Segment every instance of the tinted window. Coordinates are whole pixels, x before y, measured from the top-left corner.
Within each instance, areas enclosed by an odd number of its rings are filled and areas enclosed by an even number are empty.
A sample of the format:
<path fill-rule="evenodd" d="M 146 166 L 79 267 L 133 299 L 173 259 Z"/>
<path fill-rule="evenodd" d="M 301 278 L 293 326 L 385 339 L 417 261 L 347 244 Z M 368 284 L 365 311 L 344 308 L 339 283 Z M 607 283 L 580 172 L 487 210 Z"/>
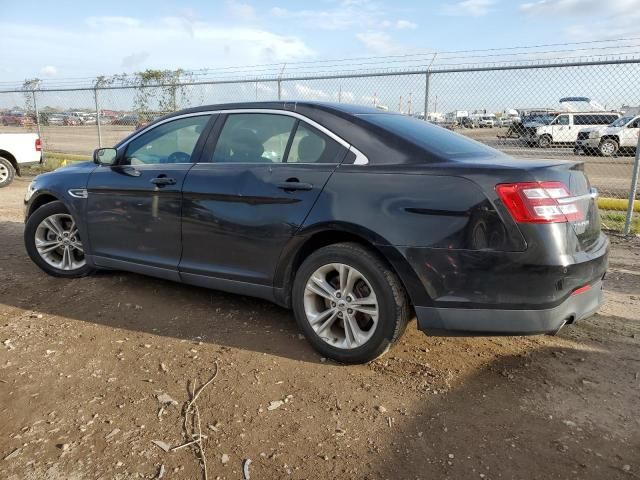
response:
<path fill-rule="evenodd" d="M 317 130 L 299 121 L 290 149 L 287 159 L 287 163 L 339 163 L 337 158 L 342 147 L 336 142 Z"/>
<path fill-rule="evenodd" d="M 569 116 L 567 115 L 561 115 L 560 117 L 559 115 L 553 123 L 553 125 L 569 125 Z M 574 116 L 574 120 L 575 122 L 575 118 Z"/>
<path fill-rule="evenodd" d="M 289 116 L 270 114 L 248 114 L 232 114 L 228 116 L 218 139 L 212 161 L 219 163 L 279 163 L 283 161 L 287 145 L 296 120 Z"/>
<path fill-rule="evenodd" d="M 448 130 L 414 118 L 397 114 L 366 114 L 359 117 L 374 125 L 378 126 L 415 144 L 436 155 L 452 157 L 468 157 L 492 155 L 498 155 L 499 152 L 489 147 Z"/>
<path fill-rule="evenodd" d="M 629 126 L 629 128 L 640 128 L 640 118 L 637 118 L 636 120 L 632 122 Z"/>
<path fill-rule="evenodd" d="M 127 147 L 123 164 L 137 165 L 142 164 L 187 163 L 191 162 L 191 156 L 202 131 L 210 117 L 204 115 L 185 118 L 172 121 L 159 125 L 131 141 Z"/>
<path fill-rule="evenodd" d="M 615 115 L 597 114 L 574 114 L 574 125 L 608 125 L 615 121 L 619 117 Z"/>

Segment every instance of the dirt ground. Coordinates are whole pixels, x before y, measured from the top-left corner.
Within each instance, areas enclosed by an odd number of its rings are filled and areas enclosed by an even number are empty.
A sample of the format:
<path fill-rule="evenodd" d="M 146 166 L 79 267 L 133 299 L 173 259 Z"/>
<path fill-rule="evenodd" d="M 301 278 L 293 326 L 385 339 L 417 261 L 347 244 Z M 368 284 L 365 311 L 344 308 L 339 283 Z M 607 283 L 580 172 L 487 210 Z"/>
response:
<path fill-rule="evenodd" d="M 414 321 L 401 341 L 383 358 L 363 366 L 342 366 L 320 358 L 300 336 L 290 313 L 266 302 L 114 271 L 72 281 L 45 276 L 27 257 L 22 244 L 22 198 L 28 178 L 0 191 L 0 479 L 202 479 L 202 467 L 192 446 L 168 453 L 151 442 L 161 441 L 172 447 L 185 443 L 182 412 L 194 380 L 200 387 L 219 368 L 218 375 L 198 399 L 209 479 L 243 479 L 242 462 L 250 458 L 250 479 L 640 479 L 640 240 L 612 239 L 611 267 L 606 284 L 607 301 L 600 314 L 561 331 L 557 337 L 432 338 L 417 332 Z"/>

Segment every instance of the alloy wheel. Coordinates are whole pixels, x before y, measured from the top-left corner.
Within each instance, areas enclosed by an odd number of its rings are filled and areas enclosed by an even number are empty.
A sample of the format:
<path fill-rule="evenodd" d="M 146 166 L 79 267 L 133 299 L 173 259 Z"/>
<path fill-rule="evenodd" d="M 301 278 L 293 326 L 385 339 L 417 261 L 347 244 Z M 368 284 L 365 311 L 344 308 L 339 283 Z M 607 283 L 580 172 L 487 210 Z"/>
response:
<path fill-rule="evenodd" d="M 606 141 L 601 144 L 600 148 L 602 155 L 607 156 L 611 156 L 615 153 L 616 149 L 615 145 L 610 141 Z"/>
<path fill-rule="evenodd" d="M 10 172 L 6 165 L 1 164 L 0 162 L 0 183 L 1 183 L 5 182 L 8 178 L 10 174 Z"/>
<path fill-rule="evenodd" d="M 71 215 L 66 214 L 54 214 L 49 216 L 42 220 L 36 229 L 35 234 L 35 245 L 38 253 L 43 260 L 49 265 L 60 270 L 71 271 L 79 269 L 85 266 L 85 259 L 83 247 L 76 224 Z"/>
<path fill-rule="evenodd" d="M 344 349 L 353 349 L 364 345 L 373 335 L 378 325 L 379 313 L 379 307 L 377 297 L 369 280 L 358 270 L 348 265 L 340 263 L 332 263 L 320 267 L 310 276 L 305 287 L 304 296 L 304 308 L 307 320 L 314 331 L 323 341 L 334 347 Z"/>

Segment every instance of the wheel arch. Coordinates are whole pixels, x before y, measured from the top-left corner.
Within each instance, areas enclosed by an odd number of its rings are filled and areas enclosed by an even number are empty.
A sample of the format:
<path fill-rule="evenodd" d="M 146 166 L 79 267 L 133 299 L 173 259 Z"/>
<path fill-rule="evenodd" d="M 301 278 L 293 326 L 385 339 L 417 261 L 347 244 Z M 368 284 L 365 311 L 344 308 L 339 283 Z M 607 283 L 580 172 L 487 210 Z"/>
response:
<path fill-rule="evenodd" d="M 283 251 L 274 278 L 275 295 L 278 302 L 287 308 L 291 308 L 291 294 L 296 272 L 306 257 L 320 248 L 337 243 L 356 243 L 378 255 L 391 269 L 397 276 L 410 299 L 412 307 L 416 302 L 425 303 L 422 298 L 425 294 L 415 287 L 421 283 L 415 272 L 400 252 L 375 233 L 356 225 L 345 223 L 329 223 L 331 224 L 320 225 L 300 233 L 292 239 Z"/>
<path fill-rule="evenodd" d="M 601 137 L 601 142 L 608 139 L 614 140 L 619 146 L 620 144 L 620 140 L 618 135 L 616 134 L 606 134 Z"/>
<path fill-rule="evenodd" d="M 37 209 L 46 204 L 56 201 L 63 201 L 59 197 L 48 191 L 39 194 L 34 198 L 31 201 L 28 207 L 26 218 L 28 219 Z"/>
<path fill-rule="evenodd" d="M 10 152 L 6 150 L 0 149 L 0 157 L 5 158 L 13 167 L 17 175 L 20 176 L 20 170 L 19 165 L 14 155 L 10 153 Z"/>

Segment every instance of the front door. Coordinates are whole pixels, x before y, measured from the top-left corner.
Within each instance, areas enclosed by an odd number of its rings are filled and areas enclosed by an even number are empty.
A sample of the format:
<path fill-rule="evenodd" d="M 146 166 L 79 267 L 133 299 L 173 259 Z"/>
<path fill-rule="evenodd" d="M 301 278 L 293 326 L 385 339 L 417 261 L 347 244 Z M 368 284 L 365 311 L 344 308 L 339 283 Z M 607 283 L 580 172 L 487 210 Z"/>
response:
<path fill-rule="evenodd" d="M 200 137 L 211 116 L 199 115 L 168 121 L 145 132 L 118 149 L 118 159 L 115 166 L 95 168 L 88 181 L 87 216 L 87 227 L 91 253 L 97 266 L 118 268 L 125 261 L 130 269 L 136 270 L 135 264 L 142 265 L 147 273 L 178 279 L 177 268 L 181 252 L 181 211 L 182 207 L 181 188 L 187 173 L 193 165 L 192 157 L 197 156 L 201 147 Z"/>
<path fill-rule="evenodd" d="M 206 282 L 206 278 L 222 279 L 271 287 L 277 263 L 284 246 L 299 229 L 329 178 L 346 153 L 343 146 L 303 121 L 284 114 L 246 113 L 228 114 L 216 140 L 203 154 L 201 161 L 188 174 L 184 184 L 183 235 L 183 254 L 179 270 L 185 280 L 224 289 L 224 285 Z"/>
<path fill-rule="evenodd" d="M 554 143 L 560 143 L 571 142 L 576 140 L 577 136 L 576 132 L 576 138 L 572 137 L 573 131 L 569 114 L 562 114 L 555 118 L 552 124 L 552 138 Z"/>

